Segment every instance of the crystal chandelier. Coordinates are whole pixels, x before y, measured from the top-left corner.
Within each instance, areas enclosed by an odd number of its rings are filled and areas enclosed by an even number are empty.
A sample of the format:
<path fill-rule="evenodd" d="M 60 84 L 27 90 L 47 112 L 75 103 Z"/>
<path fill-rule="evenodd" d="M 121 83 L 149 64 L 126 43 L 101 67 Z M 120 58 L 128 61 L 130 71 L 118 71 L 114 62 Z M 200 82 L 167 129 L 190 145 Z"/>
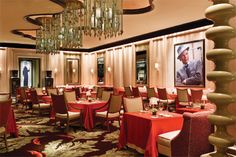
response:
<path fill-rule="evenodd" d="M 58 39 L 59 39 L 61 43 L 61 47 L 64 48 L 72 49 L 73 48 L 78 48 L 82 46 L 82 18 L 83 14 L 82 7 L 83 7 L 81 2 L 77 0 L 67 0 L 65 1 L 66 5 L 64 10 L 60 16 L 60 20 L 55 20 L 58 22 L 60 22 L 60 24 L 56 24 L 57 26 L 61 26 L 56 29 L 59 31 Z"/>
<path fill-rule="evenodd" d="M 122 7 L 123 3 L 123 0 L 84 0 L 84 14 L 85 12 L 84 19 L 84 31 L 85 35 L 96 36 L 94 37 L 99 37 L 100 40 L 103 35 L 106 38 L 113 37 L 117 35 L 121 35 L 123 32 L 123 15 L 122 17 L 123 11 Z"/>
<path fill-rule="evenodd" d="M 36 52 L 38 53 L 51 54 L 55 54 L 59 53 L 60 48 L 70 49 L 82 47 L 82 33 L 81 18 L 83 14 L 82 13 L 82 4 L 80 1 L 74 0 L 65 0 L 66 3 L 64 11 L 60 14 L 55 14 L 51 16 L 39 17 L 36 19 L 41 23 L 40 27 L 36 32 Z"/>
<path fill-rule="evenodd" d="M 56 41 L 55 34 L 55 30 L 53 26 L 52 28 L 52 24 L 53 18 L 51 17 L 38 17 L 37 19 L 41 24 L 39 29 L 37 30 L 36 31 L 36 53 L 52 54 L 56 54 L 59 53 L 59 48 L 60 44 L 59 43 L 57 39 Z"/>

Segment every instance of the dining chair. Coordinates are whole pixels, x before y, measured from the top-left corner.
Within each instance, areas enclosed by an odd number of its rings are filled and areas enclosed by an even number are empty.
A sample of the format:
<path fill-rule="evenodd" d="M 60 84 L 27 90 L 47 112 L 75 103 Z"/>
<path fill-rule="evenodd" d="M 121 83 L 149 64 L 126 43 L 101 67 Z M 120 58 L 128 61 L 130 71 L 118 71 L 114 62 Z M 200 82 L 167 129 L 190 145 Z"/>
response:
<path fill-rule="evenodd" d="M 106 101 L 108 102 L 112 93 L 111 91 L 103 91 L 102 94 L 101 100 Z"/>
<path fill-rule="evenodd" d="M 39 102 L 37 92 L 36 90 L 31 90 L 30 93 L 30 99 L 32 103 L 32 113 L 36 110 L 38 111 L 39 115 L 44 112 L 50 113 L 51 107 L 50 103 L 45 103 Z"/>
<path fill-rule="evenodd" d="M 37 95 L 43 95 L 43 91 L 42 88 L 34 88 L 34 89 L 37 93 Z"/>
<path fill-rule="evenodd" d="M 124 87 L 125 92 L 125 96 L 128 97 L 134 96 L 133 95 L 131 88 L 128 86 L 129 87 Z"/>
<path fill-rule="evenodd" d="M 97 93 L 96 98 L 101 99 L 102 99 L 102 94 L 104 90 L 105 89 L 101 87 L 97 87 Z"/>
<path fill-rule="evenodd" d="M 200 154 L 204 154 L 213 151 L 213 146 L 209 144 L 208 137 L 214 130 L 214 128 L 211 124 L 208 119 L 208 115 L 212 113 L 213 112 L 205 111 L 202 112 L 191 113 L 185 112 L 183 115 L 183 120 L 184 118 L 183 125 L 181 129 L 182 130 L 177 130 L 165 133 L 158 135 L 157 144 L 159 153 L 170 157 L 198 157 L 202 155 Z"/>
<path fill-rule="evenodd" d="M 144 110 L 143 102 L 142 97 L 133 97 L 135 98 L 124 97 L 123 99 L 124 111 L 127 112 L 138 112 L 142 110 Z"/>
<path fill-rule="evenodd" d="M 190 106 L 191 105 L 190 101 L 190 97 L 188 93 L 188 89 L 184 88 L 184 89 L 177 88 L 177 95 L 178 105 L 181 106 Z"/>
<path fill-rule="evenodd" d="M 169 109 L 170 107 L 174 107 L 175 106 L 174 102 L 175 104 L 175 100 L 171 99 L 168 98 L 168 96 L 166 88 L 157 88 L 159 101 L 158 103 L 160 103 L 167 104 L 166 108 Z"/>
<path fill-rule="evenodd" d="M 66 103 L 74 101 L 78 100 L 76 98 L 76 92 L 74 91 L 64 91 L 65 101 Z"/>
<path fill-rule="evenodd" d="M 20 87 L 19 90 L 20 94 L 19 101 L 22 105 L 22 109 L 23 108 L 25 107 L 26 110 L 28 106 L 29 107 L 31 102 L 27 94 L 26 90 L 29 90 L 25 87 Z"/>
<path fill-rule="evenodd" d="M 11 99 L 7 99 L 9 100 L 0 101 L 0 106 L 1 104 L 0 109 L 0 135 L 4 137 L 3 138 L 5 145 L 7 152 L 8 150 L 7 135 L 6 129 L 7 125 L 7 123 L 9 112 L 11 112 L 11 107 L 12 101 Z"/>
<path fill-rule="evenodd" d="M 51 94 L 52 100 L 52 105 L 55 112 L 55 126 L 58 121 L 62 124 L 66 124 L 66 130 L 67 134 L 69 130 L 69 125 L 79 123 L 82 127 L 82 121 L 81 112 L 72 112 L 68 111 L 68 107 L 67 107 L 64 95 L 59 95 Z"/>
<path fill-rule="evenodd" d="M 201 89 L 190 89 L 191 95 L 191 101 L 194 103 L 201 103 L 202 101 L 203 90 Z"/>
<path fill-rule="evenodd" d="M 57 95 L 58 93 L 58 92 L 57 88 L 47 88 L 47 95 L 50 96 L 51 96 L 51 94 Z"/>
<path fill-rule="evenodd" d="M 140 95 L 139 88 L 137 87 L 132 87 L 132 95 L 135 97 L 140 97 Z"/>
<path fill-rule="evenodd" d="M 148 87 L 147 90 L 147 98 L 150 99 L 152 97 L 157 97 L 157 95 L 155 89 L 156 88 L 152 88 Z"/>
<path fill-rule="evenodd" d="M 80 89 L 81 91 L 80 87 L 75 87 L 74 89 L 76 96 L 76 98 L 78 101 L 81 96 L 80 92 L 81 94 Z"/>
<path fill-rule="evenodd" d="M 108 103 L 101 107 L 96 109 L 95 111 L 96 115 L 96 119 L 97 121 L 101 121 L 103 124 L 107 125 L 107 130 L 110 131 L 110 124 L 109 122 L 116 120 L 118 121 L 120 127 L 120 113 L 122 102 L 122 95 L 111 95 L 110 99 L 109 99 Z"/>

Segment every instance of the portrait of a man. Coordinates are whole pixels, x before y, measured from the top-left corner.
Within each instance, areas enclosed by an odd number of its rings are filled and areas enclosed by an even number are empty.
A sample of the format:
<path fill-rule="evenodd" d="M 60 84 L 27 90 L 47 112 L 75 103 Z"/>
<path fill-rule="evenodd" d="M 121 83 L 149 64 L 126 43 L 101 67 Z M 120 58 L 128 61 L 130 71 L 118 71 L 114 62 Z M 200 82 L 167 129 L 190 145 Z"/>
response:
<path fill-rule="evenodd" d="M 20 69 L 21 73 L 20 75 L 21 81 L 21 86 L 26 87 L 28 87 L 32 85 L 31 78 L 31 66 L 32 66 L 30 61 L 21 61 L 20 63 L 20 67 L 21 71 Z"/>
<path fill-rule="evenodd" d="M 175 47 L 175 86 L 195 86 L 204 87 L 205 83 L 204 82 L 205 75 L 204 74 L 204 40 L 200 40 L 198 41 L 194 41 L 186 43 L 180 44 L 176 44 Z"/>

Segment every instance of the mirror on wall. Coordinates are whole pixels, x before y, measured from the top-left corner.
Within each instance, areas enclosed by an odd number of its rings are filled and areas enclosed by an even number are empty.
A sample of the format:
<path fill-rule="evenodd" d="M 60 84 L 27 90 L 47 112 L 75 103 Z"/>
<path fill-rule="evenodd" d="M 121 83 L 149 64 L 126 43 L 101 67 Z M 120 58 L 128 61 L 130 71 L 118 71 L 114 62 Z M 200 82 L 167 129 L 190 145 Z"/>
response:
<path fill-rule="evenodd" d="M 147 66 L 148 68 L 147 55 L 147 51 L 145 50 L 141 51 L 137 51 L 136 54 L 136 84 L 139 85 L 143 85 L 147 84 L 148 76 L 148 70 Z"/>
<path fill-rule="evenodd" d="M 65 84 L 71 84 L 78 83 L 79 85 L 80 81 L 80 67 L 79 69 L 80 65 L 80 60 L 76 58 L 66 58 L 66 63 L 65 78 Z"/>
<path fill-rule="evenodd" d="M 104 80 L 105 82 L 104 77 L 104 66 L 105 68 L 104 61 L 104 57 L 101 57 L 97 58 L 97 69 L 98 73 L 97 71 L 98 84 L 104 84 Z"/>

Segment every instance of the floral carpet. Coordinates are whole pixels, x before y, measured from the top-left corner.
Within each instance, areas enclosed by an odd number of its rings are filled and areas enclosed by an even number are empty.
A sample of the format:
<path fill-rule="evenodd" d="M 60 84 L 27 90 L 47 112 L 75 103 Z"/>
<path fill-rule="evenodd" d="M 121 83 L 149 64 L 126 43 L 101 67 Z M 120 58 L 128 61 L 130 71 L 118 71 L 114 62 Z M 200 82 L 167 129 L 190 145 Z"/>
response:
<path fill-rule="evenodd" d="M 144 156 L 139 154 L 135 151 L 130 149 L 117 150 L 117 146 L 119 134 L 119 129 L 116 125 L 116 123 L 113 124 L 111 128 L 111 132 L 107 132 L 106 127 L 100 127 L 98 126 L 92 130 L 94 131 L 88 132 L 80 127 L 70 127 L 69 133 L 65 134 L 63 128 L 56 127 L 50 124 L 50 121 L 47 115 L 43 116 L 39 116 L 37 113 L 33 114 L 30 110 L 25 111 L 21 109 L 15 109 L 16 120 L 19 132 L 19 136 L 16 138 L 12 137 L 8 137 L 8 152 L 6 151 L 4 143 L 1 138 L 0 145 L 0 157 L 33 157 L 31 156 L 40 157 L 75 157 L 79 156 L 88 157 L 92 156 L 107 157 L 111 156 L 116 157 L 135 157 Z"/>

